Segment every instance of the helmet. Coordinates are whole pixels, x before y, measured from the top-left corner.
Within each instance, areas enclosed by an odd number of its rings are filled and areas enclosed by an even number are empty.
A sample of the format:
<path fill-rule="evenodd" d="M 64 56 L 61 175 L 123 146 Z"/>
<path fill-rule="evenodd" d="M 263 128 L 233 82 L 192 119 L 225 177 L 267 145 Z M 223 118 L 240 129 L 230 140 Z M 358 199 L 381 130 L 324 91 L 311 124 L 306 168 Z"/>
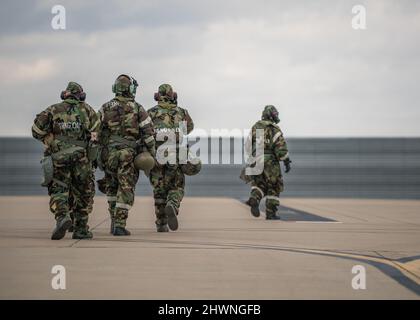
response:
<path fill-rule="evenodd" d="M 66 90 L 62 91 L 60 96 L 62 100 L 64 100 L 70 97 L 76 98 L 78 100 L 83 101 L 86 99 L 86 95 L 81 85 L 75 82 L 69 82 L 66 88 Z"/>
<path fill-rule="evenodd" d="M 272 105 L 266 105 L 262 114 L 262 119 L 265 120 L 272 121 L 275 123 L 279 123 L 280 121 L 279 117 L 278 116 L 278 112 L 276 108 Z"/>
<path fill-rule="evenodd" d="M 134 160 L 134 165 L 137 171 L 138 170 L 142 170 L 147 173 L 148 172 L 153 168 L 155 164 L 155 160 L 151 155 L 149 152 L 145 151 L 136 156 Z"/>
<path fill-rule="evenodd" d="M 176 101 L 177 99 L 177 93 L 173 91 L 173 89 L 171 85 L 167 84 L 163 84 L 159 86 L 158 92 L 154 94 L 154 98 L 156 101 L 167 100 L 172 101 Z"/>
<path fill-rule="evenodd" d="M 201 171 L 202 165 L 201 160 L 197 158 L 195 158 L 193 164 L 190 160 L 185 164 L 181 164 L 181 170 L 185 175 L 192 176 L 197 174 Z"/>
<path fill-rule="evenodd" d="M 127 75 L 123 74 L 122 74 L 117 77 L 117 78 L 112 86 L 112 92 L 118 95 L 126 95 L 133 96 L 136 94 L 136 90 L 138 86 L 138 85 L 137 81 L 133 78 Z"/>

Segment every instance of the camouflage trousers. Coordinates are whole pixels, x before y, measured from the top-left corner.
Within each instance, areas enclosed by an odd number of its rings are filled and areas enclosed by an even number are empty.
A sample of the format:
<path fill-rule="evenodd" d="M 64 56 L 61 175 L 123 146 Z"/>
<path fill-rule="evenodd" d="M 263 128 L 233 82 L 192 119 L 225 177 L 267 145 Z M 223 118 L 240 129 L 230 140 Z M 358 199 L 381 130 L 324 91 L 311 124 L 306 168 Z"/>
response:
<path fill-rule="evenodd" d="M 114 221 L 114 225 L 117 227 L 125 227 L 128 216 L 128 213 L 134 203 L 135 191 L 135 187 L 139 177 L 139 173 L 134 166 L 134 159 L 136 155 L 135 151 L 131 148 L 117 149 L 110 148 L 109 152 L 106 167 L 105 179 L 106 183 L 105 187 L 107 196 L 110 216 Z"/>
<path fill-rule="evenodd" d="M 151 171 L 149 176 L 150 182 L 153 188 L 155 206 L 156 224 L 161 225 L 167 224 L 167 218 L 164 212 L 165 206 L 169 205 L 174 207 L 178 215 L 180 205 L 184 195 L 185 177 L 179 166 L 173 165 L 164 165 L 162 166 L 155 166 Z"/>
<path fill-rule="evenodd" d="M 94 175 L 91 163 L 85 157 L 77 162 L 65 165 L 54 165 L 54 180 L 48 185 L 48 193 L 50 196 L 50 210 L 55 216 L 56 220 L 68 214 L 71 215 L 74 220 L 75 229 L 87 228 L 88 218 L 93 208 L 93 200 L 95 193 Z"/>
<path fill-rule="evenodd" d="M 266 197 L 266 215 L 269 217 L 275 215 L 278 209 L 279 203 L 279 198 L 280 194 L 284 189 L 283 180 L 280 166 L 279 162 L 272 160 L 274 161 L 265 161 L 264 166 L 264 170 L 261 175 L 249 176 L 251 179 L 251 187 L 250 198 L 254 198 L 259 204 L 262 198 Z"/>

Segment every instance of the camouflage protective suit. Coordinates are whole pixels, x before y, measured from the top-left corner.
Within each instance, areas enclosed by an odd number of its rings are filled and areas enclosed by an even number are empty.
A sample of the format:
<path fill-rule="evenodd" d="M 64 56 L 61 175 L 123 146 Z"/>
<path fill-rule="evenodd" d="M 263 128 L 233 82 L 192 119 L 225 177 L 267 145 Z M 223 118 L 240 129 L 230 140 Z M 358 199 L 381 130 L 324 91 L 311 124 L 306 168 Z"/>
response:
<path fill-rule="evenodd" d="M 105 172 L 105 178 L 100 182 L 100 188 L 105 191 L 107 195 L 112 225 L 116 228 L 125 228 L 128 216 L 128 212 L 133 205 L 135 188 L 140 173 L 134 167 L 134 159 L 138 153 L 140 147 L 145 148 L 153 155 L 155 154 L 155 145 L 153 125 L 151 120 L 144 108 L 134 100 L 134 96 L 135 92 L 129 92 L 129 88 L 131 81 L 128 76 L 121 76 L 116 81 L 115 98 L 104 104 L 99 111 L 99 115 L 101 123 L 100 128 L 99 140 L 102 147 L 102 165 Z"/>
<path fill-rule="evenodd" d="M 194 129 L 194 124 L 187 110 L 177 105 L 177 96 L 169 84 L 164 84 L 159 87 L 159 92 L 155 94 L 155 100 L 159 103 L 147 111 L 153 122 L 156 134 L 156 142 L 157 150 L 163 145 L 164 141 L 159 141 L 159 134 L 171 131 L 175 133 L 176 141 L 173 142 L 177 154 L 176 158 L 177 160 L 175 164 L 168 163 L 160 164 L 158 159 L 157 163 L 150 173 L 149 178 L 153 187 L 155 206 L 156 224 L 159 231 L 167 231 L 168 215 L 164 208 L 169 208 L 178 216 L 180 204 L 184 196 L 185 176 L 179 164 L 179 149 L 185 134 L 189 134 Z M 172 230 L 176 230 L 177 226 L 173 227 L 169 226 Z"/>
<path fill-rule="evenodd" d="M 250 138 L 247 143 L 247 148 L 250 148 L 250 140 L 252 137 L 252 153 L 255 157 L 257 134 L 257 129 L 263 130 L 264 134 L 264 157 L 263 161 L 264 167 L 262 173 L 257 175 L 245 175 L 245 167 L 240 177 L 251 185 L 251 190 L 250 197 L 247 203 L 257 208 L 262 198 L 266 196 L 266 215 L 267 219 L 276 217 L 276 213 L 279 205 L 279 195 L 284 189 L 282 174 L 280 163 L 282 161 L 289 162 L 289 155 L 287 145 L 282 132 L 276 122 L 278 122 L 278 113 L 274 106 L 269 105 L 265 107 L 264 111 L 262 115 L 262 119 L 255 123 L 252 129 Z M 259 213 L 257 210 L 257 214 L 252 213 L 257 217 Z"/>
<path fill-rule="evenodd" d="M 99 123 L 95 111 L 86 103 L 82 101 L 80 95 L 83 90 L 80 85 L 71 81 L 62 95 L 63 101 L 53 105 L 37 115 L 32 126 L 32 134 L 34 138 L 41 141 L 45 146 L 44 156 L 52 156 L 53 164 L 53 179 L 46 184 L 50 198 L 50 209 L 58 223 L 64 219 L 68 219 L 71 213 L 74 217 L 74 229 L 73 238 L 92 237 L 88 229 L 88 216 L 92 210 L 95 191 L 92 162 L 88 158 L 88 149 L 92 135 L 96 134 Z M 56 239 L 63 237 L 66 230 L 62 230 L 61 234 L 52 237 Z"/>

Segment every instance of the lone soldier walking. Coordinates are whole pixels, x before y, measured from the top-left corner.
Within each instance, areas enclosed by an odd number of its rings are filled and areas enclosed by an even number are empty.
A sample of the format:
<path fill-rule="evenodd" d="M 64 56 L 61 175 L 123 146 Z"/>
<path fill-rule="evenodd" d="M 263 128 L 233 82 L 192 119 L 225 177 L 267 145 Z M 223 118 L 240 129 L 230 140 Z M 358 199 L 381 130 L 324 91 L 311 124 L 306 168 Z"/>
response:
<path fill-rule="evenodd" d="M 153 157 L 155 153 L 155 144 L 153 124 L 145 109 L 138 103 L 135 100 L 136 89 L 138 85 L 135 79 L 127 75 L 122 74 L 118 76 L 113 85 L 112 90 L 115 94 L 115 98 L 104 104 L 99 111 L 100 122 L 101 121 L 99 138 L 101 147 L 105 149 L 106 157 L 101 156 L 105 161 L 103 165 L 105 171 L 104 186 L 107 195 L 108 203 L 108 208 L 111 219 L 111 233 L 115 236 L 121 236 L 130 235 L 130 233 L 126 228 L 126 223 L 129 211 L 133 205 L 135 194 L 135 187 L 139 177 L 139 173 L 134 164 L 134 160 L 138 153 L 140 146 L 147 149 Z"/>
<path fill-rule="evenodd" d="M 153 188 L 155 205 L 156 225 L 158 232 L 168 232 L 170 229 L 174 231 L 178 229 L 178 223 L 177 216 L 179 212 L 179 207 L 184 195 L 185 179 L 185 174 L 192 175 L 197 174 L 201 167 L 201 162 L 193 166 L 191 163 L 179 165 L 180 149 L 185 134 L 189 134 L 194 129 L 194 124 L 187 110 L 177 105 L 177 94 L 169 84 L 161 84 L 158 90 L 154 97 L 158 104 L 152 108 L 147 110 L 153 122 L 157 136 L 162 133 L 168 133 L 172 132 L 175 137 L 174 141 L 171 142 L 176 152 L 176 163 L 160 163 L 159 154 L 159 147 L 168 142 L 156 138 L 157 150 L 157 163 L 150 173 L 149 178 Z"/>
<path fill-rule="evenodd" d="M 45 146 L 44 157 L 41 162 L 44 170 L 44 181 L 42 185 L 48 187 L 48 192 L 50 196 L 50 209 L 56 220 L 56 226 L 50 239 L 55 240 L 63 239 L 67 230 L 72 227 L 71 213 L 74 219 L 72 239 L 91 239 L 93 234 L 89 231 L 88 216 L 92 212 L 95 190 L 92 160 L 96 156 L 91 154 L 90 150 L 94 150 L 94 146 L 97 136 L 97 130 L 99 122 L 95 111 L 85 102 L 86 95 L 81 86 L 75 82 L 69 82 L 66 90 L 61 93 L 62 102 L 52 105 L 36 116 L 32 129 L 32 134 L 34 138 L 42 142 Z"/>
<path fill-rule="evenodd" d="M 260 217 L 259 205 L 262 198 L 266 197 L 266 220 L 280 220 L 281 218 L 276 214 L 279 204 L 279 197 L 284 188 L 280 162 L 284 162 L 286 174 L 291 168 L 291 162 L 288 151 L 287 145 L 282 132 L 277 124 L 280 122 L 277 109 L 271 105 L 267 105 L 262 114 L 262 119 L 255 123 L 251 130 L 252 138 L 252 154 L 255 155 L 256 151 L 258 137 L 257 136 L 257 130 L 259 129 L 265 134 L 262 142 L 263 148 L 263 169 L 260 174 L 252 175 L 245 175 L 245 167 L 241 174 L 241 179 L 251 184 L 251 191 L 249 199 L 246 203 L 251 207 L 251 212 L 254 217 Z M 251 142 L 249 138 L 246 148 L 250 150 Z"/>

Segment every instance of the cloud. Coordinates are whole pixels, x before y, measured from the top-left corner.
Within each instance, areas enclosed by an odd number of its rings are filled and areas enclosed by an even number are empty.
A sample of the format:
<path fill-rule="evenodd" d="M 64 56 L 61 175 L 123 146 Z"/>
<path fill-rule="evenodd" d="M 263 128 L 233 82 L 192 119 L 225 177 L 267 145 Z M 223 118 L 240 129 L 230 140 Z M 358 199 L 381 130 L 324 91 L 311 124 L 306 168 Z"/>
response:
<path fill-rule="evenodd" d="M 112 97 L 111 84 L 119 73 L 128 73 L 136 77 L 140 84 L 138 99 L 147 109 L 154 105 L 153 95 L 160 83 L 170 82 L 179 93 L 180 104 L 187 107 L 199 128 L 249 128 L 259 116 L 265 103 L 279 106 L 284 132 L 290 136 L 418 136 L 420 132 L 417 122 L 420 112 L 416 106 L 420 98 L 420 93 L 416 88 L 420 65 L 420 46 L 417 40 L 420 34 L 420 7 L 410 2 L 381 2 L 365 1 L 368 12 L 368 30 L 356 31 L 351 28 L 351 2 L 239 1 L 214 1 L 205 3 L 193 1 L 153 1 L 137 2 L 65 1 L 68 29 L 64 31 L 55 31 L 50 28 L 50 7 L 54 1 L 43 1 L 31 4 L 34 14 L 27 23 L 24 18 L 29 14 L 25 11 L 16 19 L 18 26 L 0 31 L 0 73 L 9 75 L 0 80 L 0 105 L 3 112 L 7 108 L 8 118 L 0 118 L 0 135 L 27 134 L 36 113 L 56 101 L 60 92 L 70 80 L 80 82 L 86 90 L 88 103 L 97 108 Z M 25 95 L 21 95 L 23 83 Z"/>
<path fill-rule="evenodd" d="M 36 81 L 37 82 L 53 77 L 58 71 L 56 66 L 53 60 L 49 59 L 39 59 L 28 63 L 24 63 L 14 60 L 0 59 L 0 74 L 5 75 L 5 76 L 0 78 L 0 84 L 10 86 L 20 84 L 18 85 L 26 84 L 26 82 Z"/>

